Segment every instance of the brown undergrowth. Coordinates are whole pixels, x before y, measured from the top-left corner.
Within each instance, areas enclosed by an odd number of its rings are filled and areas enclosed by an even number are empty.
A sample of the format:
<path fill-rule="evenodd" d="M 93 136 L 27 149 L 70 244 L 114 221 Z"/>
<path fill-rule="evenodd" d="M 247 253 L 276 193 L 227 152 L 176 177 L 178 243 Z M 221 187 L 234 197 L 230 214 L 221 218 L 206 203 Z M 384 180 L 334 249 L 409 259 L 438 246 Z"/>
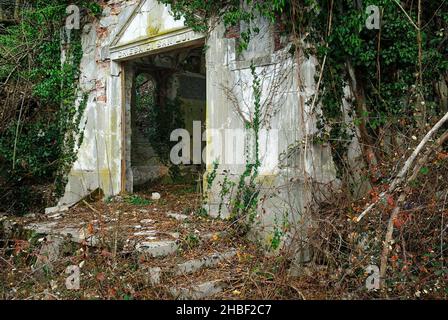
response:
<path fill-rule="evenodd" d="M 326 298 L 368 299 L 377 298 L 402 299 L 448 299 L 448 260 L 447 256 L 448 242 L 447 228 L 448 208 L 448 163 L 446 153 L 439 152 L 418 171 L 416 179 L 410 181 L 407 186 L 381 200 L 378 196 L 389 187 L 386 183 L 382 183 L 383 179 L 379 179 L 367 196 L 356 201 L 351 198 L 348 190 L 340 190 L 331 194 L 313 213 L 313 227 L 309 231 L 309 244 L 314 254 L 312 260 L 305 268 L 302 280 L 318 292 L 322 292 Z M 394 231 L 387 258 L 387 268 L 384 289 L 367 291 L 366 284 L 370 275 L 369 266 L 379 267 L 389 219 L 394 209 L 399 205 L 397 200 L 404 191 L 405 201 L 400 204 L 400 211 L 393 223 Z M 376 207 L 365 216 L 361 221 L 357 222 L 357 218 L 367 205 L 379 201 Z M 394 171 L 385 164 L 379 171 L 388 172 Z"/>
<path fill-rule="evenodd" d="M 86 199 L 63 214 L 45 218 L 41 215 L 24 217 L 15 217 L 14 221 L 19 225 L 51 221 L 58 228 L 78 226 L 89 236 L 96 236 L 99 244 L 92 248 L 86 240 L 80 243 L 65 242 L 57 260 L 48 265 L 37 267 L 36 262 L 41 256 L 41 243 L 47 240 L 44 235 L 17 233 L 11 239 L 2 239 L 0 253 L 0 298 L 5 299 L 173 299 L 170 289 L 175 283 L 192 284 L 209 279 L 226 281 L 227 285 L 226 289 L 214 298 L 233 299 L 256 299 L 303 298 L 297 295 L 297 289 L 286 280 L 286 266 L 283 257 L 268 257 L 254 244 L 237 235 L 230 222 L 199 216 L 195 214 L 200 198 L 193 187 L 182 185 L 159 186 L 130 196 L 121 196 L 109 199 Z M 231 249 L 237 253 L 233 258 L 225 260 L 215 267 L 192 274 L 173 277 L 155 286 L 149 282 L 148 267 L 155 266 L 167 269 L 178 263 L 225 251 Z M 133 244 L 145 237 L 135 235 L 144 230 L 144 221 L 151 221 L 152 237 L 163 240 L 178 239 L 181 247 L 176 254 L 163 258 L 148 258 L 132 249 L 129 243 Z M 65 285 L 67 277 L 66 268 L 73 265 L 81 266 L 80 290 L 68 290 Z M 187 219 L 181 221 L 168 217 L 166 213 L 174 213 L 186 215 Z M 161 200 L 151 200 L 150 194 L 155 191 L 161 192 Z"/>
<path fill-rule="evenodd" d="M 39 255 L 39 244 L 42 239 L 37 235 L 24 239 L 3 239 L 0 257 L 0 298 L 5 299 L 173 299 L 170 289 L 175 283 L 192 284 L 211 279 L 225 280 L 227 288 L 213 298 L 224 299 L 373 299 L 378 298 L 401 299 L 407 298 L 444 299 L 448 298 L 447 241 L 446 231 L 448 207 L 447 158 L 439 155 L 421 171 L 409 190 L 401 211 L 394 224 L 394 234 L 389 257 L 385 289 L 369 291 L 366 287 L 367 266 L 379 264 L 388 219 L 395 205 L 395 195 L 383 201 L 358 224 L 355 219 L 368 203 L 374 202 L 387 185 L 378 183 L 365 198 L 353 202 L 346 192 L 334 192 L 312 214 L 313 223 L 308 235 L 311 252 L 311 261 L 303 266 L 299 277 L 289 278 L 290 258 L 284 250 L 278 255 L 267 255 L 255 244 L 234 233 L 231 222 L 195 215 L 200 198 L 195 189 L 184 185 L 159 186 L 133 195 L 104 200 L 83 201 L 57 220 L 60 225 L 79 224 L 100 238 L 99 246 L 91 247 L 87 243 L 64 245 L 59 258 L 48 268 L 36 269 L 32 267 Z M 156 266 L 168 269 L 177 263 L 224 251 L 235 248 L 236 255 L 215 267 L 192 274 L 173 277 L 156 286 L 150 285 L 147 267 Z M 168 257 L 147 259 L 126 245 L 133 240 L 141 240 L 136 234 L 144 220 L 151 220 L 158 239 L 172 239 L 174 235 L 182 243 L 177 253 Z M 67 275 L 64 270 L 70 265 L 81 266 L 81 290 L 68 290 L 65 286 Z M 166 216 L 168 212 L 188 215 L 188 219 L 180 221 Z M 161 192 L 161 200 L 151 200 L 150 194 L 155 191 Z M 28 222 L 43 219 L 39 217 L 19 218 Z"/>

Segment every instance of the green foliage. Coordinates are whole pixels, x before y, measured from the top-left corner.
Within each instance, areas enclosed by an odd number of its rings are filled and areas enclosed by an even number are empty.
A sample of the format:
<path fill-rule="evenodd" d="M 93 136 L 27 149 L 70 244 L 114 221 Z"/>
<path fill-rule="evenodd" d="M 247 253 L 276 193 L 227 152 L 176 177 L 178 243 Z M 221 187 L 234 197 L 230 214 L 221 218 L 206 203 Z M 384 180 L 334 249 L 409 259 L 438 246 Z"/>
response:
<path fill-rule="evenodd" d="M 281 242 L 281 238 L 283 235 L 283 234 L 279 228 L 278 230 L 277 226 L 274 231 L 273 238 L 272 236 L 271 243 L 271 249 L 273 250 L 277 250 L 280 246 Z"/>
<path fill-rule="evenodd" d="M 32 7 L 24 10 L 19 23 L 6 27 L 0 38 L 0 97 L 12 97 L 6 93 L 11 92 L 19 98 L 13 99 L 5 99 L 1 110 L 11 113 L 12 117 L 3 119 L 0 125 L 0 166 L 5 179 L 0 186 L 0 192 L 16 199 L 12 210 L 22 214 L 27 211 L 31 201 L 24 191 L 33 185 L 53 183 L 53 199 L 62 195 L 65 188 L 67 175 L 76 157 L 77 150 L 84 136 L 80 130 L 82 116 L 87 102 L 87 97 L 78 91 L 79 65 L 83 53 L 80 38 L 82 32 L 72 29 L 70 44 L 65 46 L 65 58 L 62 64 L 61 45 L 61 33 L 65 20 L 68 1 L 57 0 L 45 1 L 38 0 L 33 3 Z M 87 5 L 91 13 L 98 14 L 99 6 L 86 1 L 74 1 L 80 6 Z"/>
<path fill-rule="evenodd" d="M 427 118 L 440 115 L 439 100 L 433 89 L 436 83 L 448 70 L 446 45 L 441 47 L 444 37 L 440 37 L 440 30 L 446 29 L 447 6 L 429 1 L 423 1 L 422 19 L 426 27 L 422 30 L 423 72 L 421 84 L 419 79 L 417 30 L 394 1 L 378 0 L 363 1 L 363 7 L 359 7 L 352 1 L 341 1 L 335 4 L 332 14 L 332 28 L 327 36 L 330 14 L 328 1 L 320 1 L 318 13 L 310 23 L 303 26 L 311 35 L 310 41 L 318 45 L 310 53 L 316 54 L 321 62 L 326 56 L 326 64 L 323 73 L 321 88 L 318 99 L 322 106 L 323 114 L 320 120 L 321 140 L 331 142 L 334 159 L 340 169 L 345 156 L 347 146 L 355 131 L 353 126 L 344 122 L 342 101 L 344 97 L 343 89 L 345 85 L 350 85 L 353 90 L 355 81 L 358 90 L 355 94 L 353 105 L 364 105 L 365 111 L 357 108 L 349 114 L 354 120 L 355 127 L 365 123 L 366 133 L 373 139 L 380 136 L 381 128 L 388 127 L 407 132 L 410 125 L 415 127 L 419 117 L 420 107 L 417 102 L 423 100 L 426 104 L 426 114 Z M 365 27 L 366 16 L 365 9 L 370 4 L 380 6 L 382 14 L 381 30 L 370 30 Z M 415 8 L 409 7 L 407 2 L 401 2 L 416 23 L 417 13 Z M 363 139 L 361 143 L 368 144 L 374 142 Z M 348 72 L 350 65 L 353 70 L 353 76 Z M 329 132 L 325 132 L 324 128 L 329 128 Z"/>
<path fill-rule="evenodd" d="M 425 175 L 427 175 L 429 172 L 429 168 L 427 167 L 422 167 L 420 170 L 420 174 Z"/>
<path fill-rule="evenodd" d="M 151 204 L 153 202 L 149 201 L 151 200 L 145 199 L 137 195 L 133 194 L 125 198 L 126 203 L 136 206 L 146 206 Z"/>
<path fill-rule="evenodd" d="M 187 249 L 191 249 L 200 245 L 200 239 L 198 235 L 194 233 L 189 233 L 185 238 L 183 242 L 184 244 Z"/>
<path fill-rule="evenodd" d="M 237 185 L 234 182 L 229 179 L 228 174 L 224 175 L 224 179 L 221 184 L 221 188 L 219 196 L 220 197 L 220 201 L 218 211 L 218 216 L 220 217 L 222 212 L 223 204 L 224 206 L 225 197 L 231 194 L 231 190 Z M 226 171 L 224 172 L 227 173 Z"/>
<path fill-rule="evenodd" d="M 150 142 L 152 147 L 159 157 L 162 162 L 170 163 L 169 155 L 172 148 L 177 142 L 170 142 L 170 136 L 173 130 L 183 127 L 184 123 L 183 114 L 181 107 L 182 103 L 179 98 L 171 99 L 166 98 L 163 106 L 158 105 L 155 98 L 155 93 L 157 89 L 157 84 L 153 83 L 148 89 L 144 86 L 149 80 L 143 74 L 136 77 L 136 103 L 137 121 L 143 121 L 142 124 L 137 123 L 137 125 L 143 132 L 145 136 Z M 175 178 L 179 172 L 178 168 L 173 167 L 172 176 Z"/>
<path fill-rule="evenodd" d="M 203 218 L 208 218 L 208 213 L 207 209 L 202 206 L 200 207 L 195 211 L 195 215 L 196 215 Z"/>
<path fill-rule="evenodd" d="M 219 166 L 219 162 L 215 160 L 212 165 L 213 165 L 212 171 L 207 174 L 207 189 L 210 190 L 212 186 L 217 174 L 217 170 Z"/>
<path fill-rule="evenodd" d="M 249 229 L 255 219 L 258 206 L 259 194 L 256 182 L 258 176 L 260 164 L 259 147 L 259 132 L 261 124 L 261 81 L 257 73 L 254 65 L 252 63 L 251 68 L 251 72 L 253 79 L 254 113 L 253 121 L 250 123 L 246 123 L 246 128 L 250 130 L 253 135 L 255 141 L 254 150 L 249 150 L 247 152 L 246 166 L 244 171 L 239 180 L 235 198 L 233 202 L 232 219 L 242 222 L 244 229 Z M 243 218 L 248 218 L 248 221 L 241 221 Z M 254 157 L 249 156 L 253 153 L 250 151 L 253 151 Z"/>
<path fill-rule="evenodd" d="M 213 163 L 212 171 L 208 172 L 206 178 L 206 180 L 207 184 L 206 184 L 202 200 L 202 205 L 198 209 L 195 214 L 201 217 L 207 217 L 209 216 L 209 212 L 207 211 L 206 207 L 208 203 L 208 193 L 211 189 L 215 180 L 217 175 L 217 171 L 219 166 L 219 163 L 216 159 Z"/>

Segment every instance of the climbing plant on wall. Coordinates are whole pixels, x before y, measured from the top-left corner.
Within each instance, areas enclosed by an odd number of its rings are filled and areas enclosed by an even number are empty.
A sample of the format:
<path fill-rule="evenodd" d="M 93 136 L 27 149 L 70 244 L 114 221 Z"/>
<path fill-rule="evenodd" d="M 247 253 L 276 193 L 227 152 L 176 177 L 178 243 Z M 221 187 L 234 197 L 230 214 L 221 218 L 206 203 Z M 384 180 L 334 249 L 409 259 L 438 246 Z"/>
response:
<path fill-rule="evenodd" d="M 253 22 L 260 17 L 267 19 L 275 30 L 282 30 L 292 45 L 290 52 L 298 58 L 311 55 L 317 57 L 320 65 L 317 96 L 305 103 L 322 106 L 323 114 L 319 121 L 320 135 L 316 136 L 315 142 L 331 142 L 337 164 L 344 161 L 347 145 L 354 133 L 353 126 L 358 127 L 366 162 L 372 167 L 385 156 L 376 149 L 367 147 L 383 138 L 385 128 L 401 131 L 420 126 L 422 130 L 426 123 L 433 121 L 446 109 L 446 98 L 437 88 L 446 86 L 448 82 L 448 39 L 448 3 L 425 0 L 418 1 L 374 0 L 361 1 L 349 0 L 336 1 L 332 0 L 258 1 L 251 0 L 219 1 L 206 1 L 160 0 L 171 5 L 176 17 L 185 17 L 186 24 L 198 31 L 207 33 L 219 22 L 230 28 L 241 24 L 253 26 L 240 31 L 238 42 L 240 50 L 245 50 L 250 40 L 259 31 Z M 353 120 L 351 124 L 345 124 L 342 104 L 344 96 L 343 89 L 348 84 L 354 96 L 348 99 L 355 108 L 348 110 Z M 372 4 L 380 9 L 380 29 L 370 29 L 365 26 L 371 12 L 366 10 Z"/>
<path fill-rule="evenodd" d="M 262 17 L 270 22 L 274 34 L 280 32 L 289 39 L 286 49 L 300 66 L 309 56 L 318 59 L 314 96 L 298 106 L 316 112 L 318 130 L 289 146 L 287 150 L 302 151 L 310 144 L 324 143 L 330 145 L 342 186 L 328 199 L 320 200 L 316 208 L 304 208 L 317 225 L 310 228 L 317 230 L 314 240 L 307 235 L 306 245 L 317 252 L 328 251 L 322 254 L 325 266 L 330 268 L 325 282 L 328 289 L 332 277 L 338 278 L 336 287 L 346 280 L 350 288 L 357 287 L 366 279 L 355 275 L 364 273 L 363 264 L 380 264 L 380 276 L 386 297 L 392 292 L 400 297 L 407 290 L 410 297 L 425 285 L 430 286 L 428 278 L 437 283 L 443 274 L 445 233 L 439 229 L 446 209 L 448 130 L 445 120 L 448 114 L 448 2 L 427 0 L 338 0 L 206 1 L 160 0 L 170 4 L 178 17 L 184 16 L 187 24 L 196 30 L 207 33 L 218 23 L 223 23 L 227 31 L 231 30 L 240 51 L 248 48 L 248 43 L 258 32 L 254 21 Z M 353 189 L 360 188 L 352 181 L 367 180 L 370 193 L 362 192 L 362 201 Z M 376 11 L 366 10 L 372 5 L 378 8 L 378 27 L 368 27 L 368 18 Z M 277 247 L 279 235 L 276 231 L 273 237 L 272 247 Z M 434 268 L 423 277 L 420 272 L 427 266 Z M 401 180 L 399 188 L 387 191 L 397 180 Z M 315 254 L 314 262 L 320 263 L 320 254 Z M 433 141 L 426 138 L 438 131 Z M 362 177 L 350 177 L 354 170 Z M 360 159 L 354 150 L 361 148 Z M 377 210 L 368 211 L 381 203 Z M 298 89 L 303 90 L 299 78 Z M 428 251 L 437 253 L 429 257 Z M 387 197 L 377 196 L 386 192 Z"/>
<path fill-rule="evenodd" d="M 252 157 L 248 156 L 246 160 L 246 164 L 245 169 L 239 180 L 235 197 L 232 204 L 232 219 L 239 221 L 246 231 L 249 229 L 254 222 L 258 207 L 259 194 L 259 190 L 257 186 L 256 181 L 259 175 L 259 169 L 261 165 L 259 151 L 259 133 L 261 125 L 261 80 L 257 73 L 254 65 L 251 65 L 251 73 L 253 78 L 254 106 L 254 118 L 252 122 L 246 123 L 246 129 L 250 131 L 253 134 L 254 140 L 253 152 L 247 152 L 254 155 Z"/>
<path fill-rule="evenodd" d="M 76 157 L 76 149 L 83 139 L 80 131 L 81 119 L 86 102 L 86 96 L 78 90 L 79 65 L 82 55 L 81 30 L 72 30 L 70 44 L 62 45 L 61 37 L 66 15 L 66 8 L 71 2 L 59 0 L 43 1 L 38 0 L 23 8 L 18 22 L 3 29 L 0 35 L 0 95 L 2 102 L 0 124 L 0 184 L 1 210 L 25 214 L 31 205 L 47 206 L 64 192 L 68 172 Z M 86 8 L 89 15 L 99 12 L 99 6 L 88 1 L 74 2 L 82 8 Z"/>

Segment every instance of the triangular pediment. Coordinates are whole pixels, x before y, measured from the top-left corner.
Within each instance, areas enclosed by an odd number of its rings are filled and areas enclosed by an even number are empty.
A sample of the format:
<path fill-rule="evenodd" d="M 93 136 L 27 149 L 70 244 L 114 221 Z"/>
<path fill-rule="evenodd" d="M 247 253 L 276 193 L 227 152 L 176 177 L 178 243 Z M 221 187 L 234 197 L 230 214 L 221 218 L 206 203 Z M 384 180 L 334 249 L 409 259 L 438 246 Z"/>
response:
<path fill-rule="evenodd" d="M 170 7 L 162 4 L 155 0 L 142 0 L 140 4 L 135 9 L 121 29 L 112 43 L 112 47 L 118 47 L 125 46 L 145 40 L 178 31 L 186 28 L 183 19 L 179 20 L 175 20 L 170 11 Z"/>

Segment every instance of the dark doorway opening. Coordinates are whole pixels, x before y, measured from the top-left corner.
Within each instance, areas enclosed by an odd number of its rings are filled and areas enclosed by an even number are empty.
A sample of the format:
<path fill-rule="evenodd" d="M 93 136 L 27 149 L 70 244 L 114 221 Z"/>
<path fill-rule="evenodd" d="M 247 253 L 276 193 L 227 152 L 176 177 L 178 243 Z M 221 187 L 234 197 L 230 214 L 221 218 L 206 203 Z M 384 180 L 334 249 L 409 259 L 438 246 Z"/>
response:
<path fill-rule="evenodd" d="M 171 132 L 176 129 L 186 129 L 189 133 L 192 142 L 193 136 L 193 121 L 200 121 L 203 129 L 205 129 L 206 103 L 206 78 L 205 57 L 203 47 L 186 48 L 141 58 L 133 61 L 132 66 L 135 70 L 131 106 L 131 163 L 134 190 L 137 191 L 159 183 L 166 184 L 197 184 L 201 179 L 205 168 L 203 164 L 175 165 L 171 162 L 170 155 L 171 149 L 177 142 L 170 141 Z M 190 143 L 191 149 L 194 143 Z"/>

